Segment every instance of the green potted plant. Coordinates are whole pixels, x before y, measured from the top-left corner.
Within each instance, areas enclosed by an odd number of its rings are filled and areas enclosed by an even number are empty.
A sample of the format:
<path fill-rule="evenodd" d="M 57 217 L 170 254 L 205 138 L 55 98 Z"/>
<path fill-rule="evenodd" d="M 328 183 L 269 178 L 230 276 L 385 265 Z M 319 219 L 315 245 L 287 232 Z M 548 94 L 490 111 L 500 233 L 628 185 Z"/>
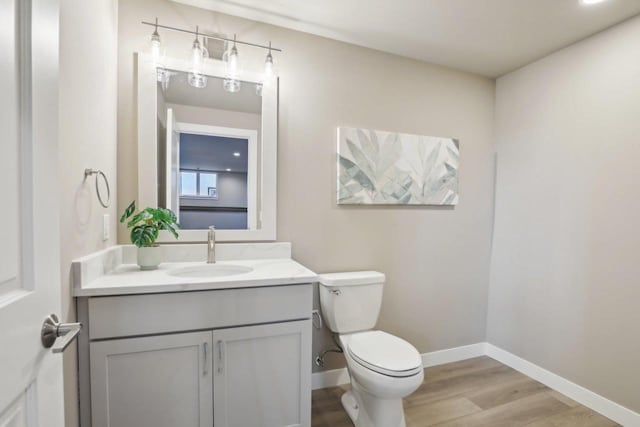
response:
<path fill-rule="evenodd" d="M 131 242 L 137 246 L 137 262 L 142 270 L 151 270 L 157 268 L 161 261 L 162 257 L 161 247 L 155 243 L 161 230 L 168 230 L 174 237 L 178 238 L 177 228 L 180 228 L 175 213 L 169 209 L 159 208 L 146 208 L 136 213 L 135 200 L 127 208 L 120 219 L 121 224 L 127 222 L 127 227 L 131 229 L 130 236 Z"/>

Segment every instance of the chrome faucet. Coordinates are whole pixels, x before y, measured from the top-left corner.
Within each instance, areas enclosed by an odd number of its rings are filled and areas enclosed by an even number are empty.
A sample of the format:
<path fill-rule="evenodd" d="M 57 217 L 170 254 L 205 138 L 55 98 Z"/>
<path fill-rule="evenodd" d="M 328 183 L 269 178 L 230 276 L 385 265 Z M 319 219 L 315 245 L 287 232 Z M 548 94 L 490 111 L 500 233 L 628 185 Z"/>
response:
<path fill-rule="evenodd" d="M 208 248 L 207 263 L 214 263 L 216 262 L 215 251 L 215 229 L 214 225 L 209 227 L 208 236 Z"/>

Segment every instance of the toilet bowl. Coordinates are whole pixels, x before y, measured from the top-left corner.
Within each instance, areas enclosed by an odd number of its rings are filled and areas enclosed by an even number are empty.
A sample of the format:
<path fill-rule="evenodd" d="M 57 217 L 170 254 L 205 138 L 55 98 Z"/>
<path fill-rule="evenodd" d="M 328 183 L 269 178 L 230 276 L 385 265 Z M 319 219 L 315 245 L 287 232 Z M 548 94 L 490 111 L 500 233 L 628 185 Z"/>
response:
<path fill-rule="evenodd" d="M 415 391 L 421 384 L 424 378 L 424 371 L 419 353 L 411 344 L 390 334 L 380 331 L 368 331 L 353 334 L 341 335 L 340 340 L 343 346 L 351 381 L 352 390 L 342 396 L 342 403 L 356 427 L 371 427 L 376 426 L 405 427 L 402 399 Z"/>
<path fill-rule="evenodd" d="M 402 399 L 416 390 L 423 381 L 424 373 L 420 354 L 410 343 L 389 333 L 372 329 L 377 320 L 381 303 L 382 289 L 385 277 L 381 272 L 358 272 L 325 274 L 320 276 L 320 297 L 323 316 L 332 332 L 337 333 L 344 352 L 351 383 L 351 390 L 345 393 L 341 399 L 343 406 L 356 427 L 406 427 Z"/>

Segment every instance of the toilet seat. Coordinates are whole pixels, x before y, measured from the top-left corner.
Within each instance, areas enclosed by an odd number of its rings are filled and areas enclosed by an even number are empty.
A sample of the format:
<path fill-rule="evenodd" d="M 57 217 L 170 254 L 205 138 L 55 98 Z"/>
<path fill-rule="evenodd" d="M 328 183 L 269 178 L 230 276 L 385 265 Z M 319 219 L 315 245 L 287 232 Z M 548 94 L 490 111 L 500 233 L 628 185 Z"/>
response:
<path fill-rule="evenodd" d="M 392 377 L 409 377 L 420 373 L 423 369 L 421 357 L 417 350 L 411 344 L 400 338 L 382 331 L 369 331 L 354 334 L 350 337 L 347 348 L 350 356 L 359 364 L 368 369 L 381 374 Z"/>

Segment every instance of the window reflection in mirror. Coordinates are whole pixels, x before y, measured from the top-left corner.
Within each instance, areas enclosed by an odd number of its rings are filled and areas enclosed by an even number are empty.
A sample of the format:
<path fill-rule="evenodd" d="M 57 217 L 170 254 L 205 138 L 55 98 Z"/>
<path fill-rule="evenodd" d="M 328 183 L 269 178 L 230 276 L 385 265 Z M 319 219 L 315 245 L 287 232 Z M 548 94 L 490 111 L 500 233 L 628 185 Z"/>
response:
<path fill-rule="evenodd" d="M 205 88 L 196 88 L 189 85 L 187 73 L 170 71 L 168 81 L 158 83 L 158 204 L 176 211 L 183 229 L 206 229 L 212 225 L 219 229 L 239 230 L 256 228 L 258 173 L 257 169 L 260 139 L 262 98 L 254 83 L 243 82 L 239 92 L 231 93 L 224 89 L 223 79 L 207 76 Z"/>

